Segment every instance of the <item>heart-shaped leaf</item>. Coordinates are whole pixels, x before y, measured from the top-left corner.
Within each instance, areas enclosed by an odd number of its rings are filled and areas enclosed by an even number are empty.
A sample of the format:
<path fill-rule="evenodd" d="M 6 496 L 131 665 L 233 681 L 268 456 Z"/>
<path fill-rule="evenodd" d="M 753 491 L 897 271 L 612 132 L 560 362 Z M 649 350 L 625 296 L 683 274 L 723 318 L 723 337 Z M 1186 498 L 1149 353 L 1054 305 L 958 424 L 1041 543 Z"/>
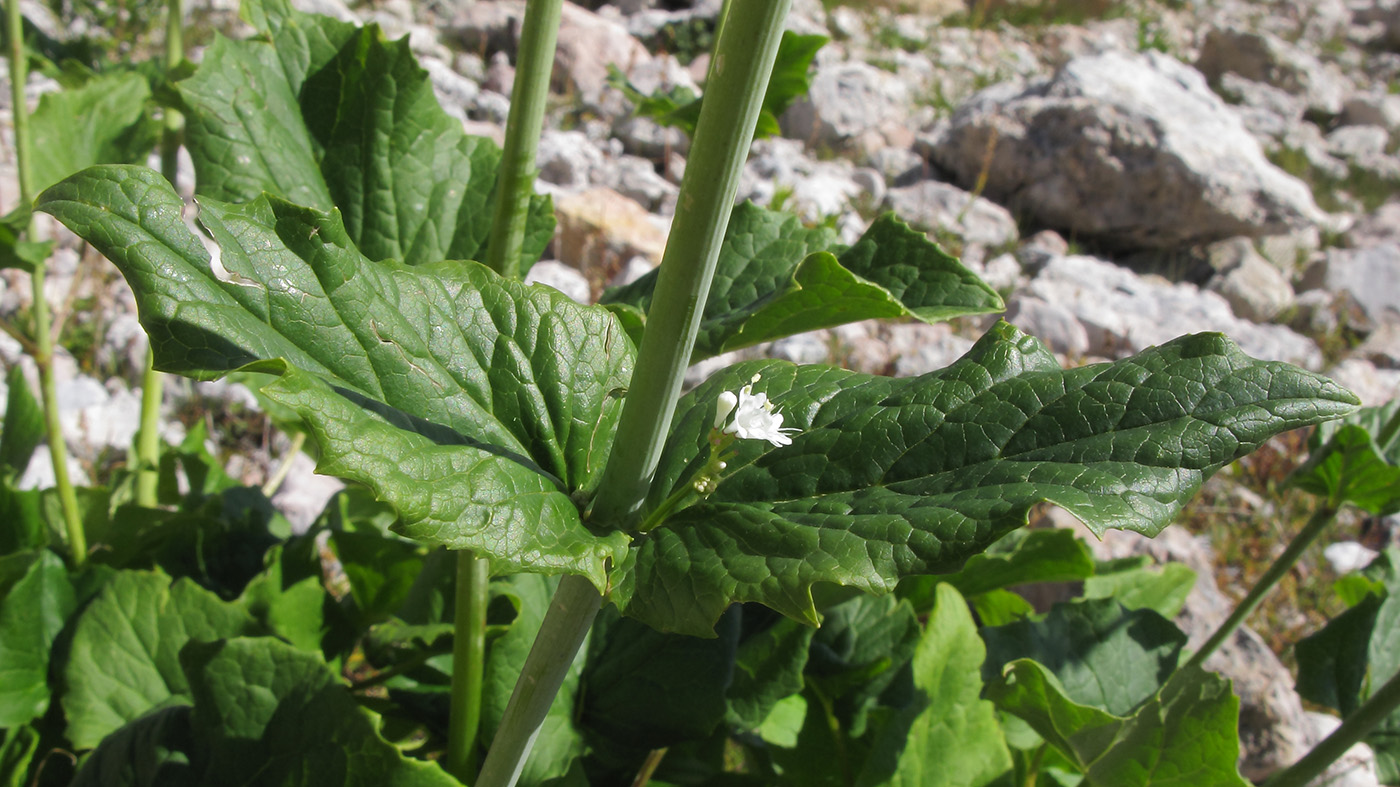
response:
<path fill-rule="evenodd" d="M 172 583 L 163 573 L 125 571 L 117 574 L 82 613 L 77 622 L 65 675 L 67 690 L 62 701 L 68 721 L 68 737 L 78 749 L 93 748 L 108 734 L 156 708 L 189 701 L 189 686 L 179 664 L 180 650 L 191 640 L 207 641 L 257 632 L 257 623 L 239 604 L 227 603 L 187 579 Z"/>
<path fill-rule="evenodd" d="M 1008 665 L 1004 677 L 988 686 L 987 694 L 999 708 L 1022 719 L 1085 773 L 1084 787 L 1196 787 L 1200 785 L 1246 787 L 1250 784 L 1238 774 L 1238 702 L 1225 679 L 1196 667 L 1183 668 L 1155 695 L 1130 716 L 1122 717 L 1070 700 L 1052 673 L 1032 660 L 1018 660 Z"/>
<path fill-rule="evenodd" d="M 1001 298 L 962 264 L 889 213 L 877 219 L 854 246 L 837 254 L 836 234 L 829 227 L 805 228 L 797 217 L 744 204 L 734 210 L 729 223 L 692 357 L 693 362 L 728 351 L 806 331 L 875 318 L 914 317 L 929 323 L 962 315 L 996 312 L 1004 308 Z M 606 293 L 602 302 L 644 313 L 649 309 L 658 273 L 654 271 L 631 284 Z"/>
<path fill-rule="evenodd" d="M 387 43 L 376 26 L 361 28 L 330 18 L 293 11 L 281 0 L 245 3 L 245 15 L 259 27 L 265 39 L 236 42 L 218 36 L 194 75 L 178 84 L 186 115 L 186 136 L 201 194 L 228 202 L 251 202 L 265 192 L 321 210 L 340 208 L 348 235 L 363 254 L 373 260 L 393 259 L 412 264 L 450 259 L 483 259 L 492 219 L 493 192 L 502 152 L 488 139 L 470 136 L 439 106 L 426 72 L 416 62 L 407 39 Z M 536 195 L 531 202 L 521 269 L 536 261 L 553 234 L 552 201 Z"/>
<path fill-rule="evenodd" d="M 1113 363 L 1062 370 L 1044 346 L 1003 323 L 994 328 L 949 368 L 909 380 L 877 377 L 825 367 L 759 360 L 722 370 L 683 399 L 647 503 L 652 510 L 688 484 L 708 460 L 718 395 L 751 383 L 797 431 L 790 446 L 776 447 L 760 440 L 739 440 L 716 492 L 674 513 L 635 543 L 613 597 L 630 613 L 659 628 L 700 634 L 734 601 L 757 601 L 815 624 L 810 586 L 822 581 L 885 593 L 903 576 L 951 571 L 1006 533 L 1025 524 L 1030 507 L 1047 500 L 1068 509 L 1099 534 L 1110 527 L 1154 534 L 1169 523 L 1209 475 L 1276 433 L 1351 412 L 1356 398 L 1333 382 L 1285 364 L 1252 360 L 1220 334 L 1191 335 Z"/>
<path fill-rule="evenodd" d="M 203 775 L 198 783 L 223 785 L 272 784 L 335 787 L 453 787 L 459 783 L 435 764 L 408 758 L 377 733 L 376 720 L 363 710 L 321 658 L 271 638 L 240 638 L 188 645 L 179 657 L 194 700 L 189 722 L 196 745 L 190 756 Z"/>
<path fill-rule="evenodd" d="M 1054 674 L 1070 700 L 1125 716 L 1156 691 L 1176 670 L 1178 658 L 1187 636 L 1174 625 L 1151 610 L 1125 610 L 1115 600 L 1103 599 L 1056 605 L 1042 619 L 1021 621 L 981 631 L 989 654 L 982 673 L 990 683 L 1000 675 L 1003 665 L 1018 658 L 1032 658 Z"/>

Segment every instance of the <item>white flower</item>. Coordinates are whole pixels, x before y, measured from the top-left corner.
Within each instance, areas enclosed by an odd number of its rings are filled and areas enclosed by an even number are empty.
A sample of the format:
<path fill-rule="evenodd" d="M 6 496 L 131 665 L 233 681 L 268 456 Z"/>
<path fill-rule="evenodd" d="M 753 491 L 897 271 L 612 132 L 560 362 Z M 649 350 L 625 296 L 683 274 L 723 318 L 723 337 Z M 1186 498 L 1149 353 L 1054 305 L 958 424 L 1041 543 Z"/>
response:
<path fill-rule="evenodd" d="M 716 429 L 722 426 L 732 410 L 734 419 L 723 427 L 723 432 L 735 435 L 741 439 L 758 439 L 765 440 L 779 447 L 791 444 L 792 440 L 789 434 L 800 431 L 794 428 L 782 428 L 783 415 L 777 412 L 765 393 L 753 394 L 751 384 L 743 387 L 738 394 L 725 392 L 720 395 L 717 405 Z"/>

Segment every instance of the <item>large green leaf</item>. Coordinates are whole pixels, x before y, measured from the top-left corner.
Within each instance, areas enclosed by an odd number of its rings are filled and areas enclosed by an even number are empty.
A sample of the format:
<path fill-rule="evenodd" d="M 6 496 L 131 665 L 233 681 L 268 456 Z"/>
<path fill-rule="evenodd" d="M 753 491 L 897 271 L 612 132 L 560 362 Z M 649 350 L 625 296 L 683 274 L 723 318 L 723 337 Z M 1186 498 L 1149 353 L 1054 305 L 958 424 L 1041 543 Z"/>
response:
<path fill-rule="evenodd" d="M 453 787 L 459 783 L 432 763 L 407 758 L 377 733 L 375 723 L 319 657 L 270 638 L 240 638 L 222 641 L 190 644 L 179 656 L 193 695 L 191 723 L 204 785 L 298 785 L 309 787 Z"/>
<path fill-rule="evenodd" d="M 630 342 L 606 310 L 578 305 L 551 288 L 504 280 L 474 262 L 411 266 L 366 260 L 348 239 L 338 213 L 325 214 L 268 197 L 237 207 L 206 200 L 202 219 L 221 246 L 222 275 L 211 270 L 208 255 L 179 219 L 179 200 L 159 176 L 146 169 L 111 167 L 92 169 L 46 192 L 42 204 L 105 253 L 131 281 L 161 369 L 212 378 L 260 359 L 287 359 L 259 369 L 283 377 L 263 387 L 263 396 L 306 417 L 321 444 L 320 470 L 369 485 L 401 511 L 405 533 L 421 540 L 480 550 L 502 573 L 514 570 L 575 571 L 604 586 L 603 563 L 626 542 L 623 534 L 595 535 L 581 523 L 572 494 L 587 499 L 606 462 L 634 355 Z"/>
<path fill-rule="evenodd" d="M 1387 515 L 1400 511 L 1400 422 L 1400 397 L 1384 405 L 1362 409 L 1342 420 L 1320 426 L 1311 438 L 1309 459 L 1291 476 L 1291 483 L 1325 498 L 1334 507 L 1351 503 L 1374 514 Z"/>
<path fill-rule="evenodd" d="M 718 395 L 752 381 L 799 432 L 784 448 L 756 440 L 739 440 L 717 492 L 676 512 L 632 544 L 628 570 L 617 582 L 613 597 L 628 613 L 663 629 L 700 633 L 733 601 L 759 601 L 791 616 L 816 622 L 809 587 L 819 581 L 885 593 L 903 576 L 951 571 L 1026 520 L 1032 506 L 1049 501 L 1068 509 L 1098 534 L 1115 527 L 1153 535 L 1170 522 L 1207 477 L 1276 433 L 1351 412 L 1356 398 L 1333 382 L 1285 364 L 1252 360 L 1220 334 L 1191 335 L 1116 362 L 1062 370 L 1044 346 L 1002 322 L 949 368 L 911 379 L 889 379 L 825 367 L 762 361 L 734 365 L 684 396 L 647 503 L 654 509 L 706 464 Z"/>
<path fill-rule="evenodd" d="M 891 214 L 880 216 L 853 247 L 837 254 L 835 232 L 826 227 L 805 228 L 797 217 L 744 203 L 731 216 L 706 305 L 692 360 L 806 331 L 874 318 L 914 317 L 929 323 L 962 315 L 1000 311 L 1004 307 L 1000 297 L 959 262 Z M 606 292 L 603 302 L 644 312 L 649 310 L 658 272 L 654 271 L 629 285 Z"/>
<path fill-rule="evenodd" d="M 1122 717 L 1070 700 L 1052 673 L 1032 660 L 1012 661 L 1001 680 L 989 685 L 987 694 L 1001 709 L 1020 717 L 1085 773 L 1084 787 L 1248 787 L 1249 783 L 1238 775 L 1238 702 L 1225 679 L 1194 666 L 1181 670 L 1153 697 L 1130 716 Z"/>
<path fill-rule="evenodd" d="M 238 42 L 216 37 L 196 74 L 178 84 L 186 112 L 186 137 L 203 195 L 230 202 L 249 202 L 265 191 L 320 210 L 341 209 L 349 237 L 370 260 L 393 259 L 413 264 L 451 259 L 483 259 L 492 219 L 493 192 L 502 153 L 491 140 L 465 135 L 460 122 L 446 114 L 437 102 L 428 77 L 413 57 L 407 38 L 388 43 L 376 26 L 360 28 L 333 19 L 293 11 L 280 0 L 249 3 L 244 15 L 260 26 L 264 39 Z M 549 198 L 536 196 L 531 200 L 522 270 L 536 260 L 553 233 L 553 210 Z"/>
<path fill-rule="evenodd" d="M 62 702 L 69 723 L 67 736 L 78 749 L 93 748 L 109 733 L 157 708 L 189 701 L 189 686 L 179 664 L 180 649 L 192 640 L 205 641 L 257 632 L 257 624 L 241 605 L 224 602 L 187 579 L 173 583 L 162 573 L 126 571 L 117 574 L 82 613 L 77 622 L 65 674 L 66 690 Z"/>
<path fill-rule="evenodd" d="M 160 131 L 160 126 L 149 113 L 151 92 L 147 80 L 136 72 L 98 75 L 82 86 L 44 94 L 31 118 L 31 135 L 35 141 L 32 159 L 32 182 L 36 193 L 80 170 L 96 164 L 123 164 L 146 160 Z"/>
<path fill-rule="evenodd" d="M 894 597 L 857 594 L 847 600 L 822 610 L 822 624 L 813 637 L 805 673 L 806 680 L 832 709 L 852 737 L 864 735 L 869 714 L 912 657 L 922 633 L 918 617 L 909 602 Z"/>
<path fill-rule="evenodd" d="M 608 609 L 596 625 L 588 666 L 585 672 L 581 721 L 587 728 L 623 746 L 649 750 L 707 737 L 727 715 L 726 692 L 732 678 L 740 626 L 740 609 L 733 609 L 722 621 L 718 638 L 704 639 L 660 632 L 634 620 L 618 617 L 615 609 Z"/>
<path fill-rule="evenodd" d="M 755 729 L 765 722 L 779 702 L 800 692 L 804 688 L 803 672 L 808 660 L 809 648 L 815 629 L 782 617 L 770 626 L 746 637 L 740 642 L 735 658 L 733 678 L 726 692 L 727 707 L 726 722 L 742 730 Z M 751 608 L 744 611 L 747 617 Z"/>
<path fill-rule="evenodd" d="M 0 729 L 19 727 L 44 714 L 50 703 L 48 676 L 51 648 L 60 631 L 77 606 L 77 596 L 63 561 L 50 551 L 45 550 L 38 553 L 23 576 L 0 599 Z"/>
<path fill-rule="evenodd" d="M 985 651 L 963 597 L 949 585 L 939 585 L 933 611 L 911 663 L 915 695 L 912 701 L 894 714 L 876 734 L 870 755 L 856 783 L 857 787 L 981 787 L 997 782 L 1013 766 L 993 705 L 979 697 L 982 686 L 979 674 Z"/>
<path fill-rule="evenodd" d="M 200 783 L 190 767 L 188 755 L 194 748 L 189 729 L 191 710 L 188 705 L 175 705 L 155 711 L 132 721 L 105 738 L 93 752 L 85 758 L 70 787 L 193 787 Z"/>
<path fill-rule="evenodd" d="M 1071 701 L 1103 709 L 1115 715 L 1126 715 L 1158 690 L 1175 669 L 1187 636 L 1174 625 L 1151 610 L 1124 610 L 1115 600 L 1107 599 L 1056 605 L 1043 619 L 1018 622 L 981 631 L 989 653 L 982 672 L 989 683 L 997 678 L 1006 663 L 1021 658 L 1033 659 L 1052 672 Z"/>
<path fill-rule="evenodd" d="M 1344 717 L 1350 715 L 1400 669 L 1400 552 L 1391 547 L 1379 557 L 1362 573 L 1384 590 L 1380 595 L 1371 595 L 1333 619 L 1320 631 L 1300 641 L 1296 646 L 1298 666 L 1298 692 L 1306 700 L 1335 709 Z M 1377 774 L 1382 784 L 1393 784 L 1400 780 L 1400 713 L 1391 713 L 1368 735 L 1365 741 L 1375 749 Z"/>

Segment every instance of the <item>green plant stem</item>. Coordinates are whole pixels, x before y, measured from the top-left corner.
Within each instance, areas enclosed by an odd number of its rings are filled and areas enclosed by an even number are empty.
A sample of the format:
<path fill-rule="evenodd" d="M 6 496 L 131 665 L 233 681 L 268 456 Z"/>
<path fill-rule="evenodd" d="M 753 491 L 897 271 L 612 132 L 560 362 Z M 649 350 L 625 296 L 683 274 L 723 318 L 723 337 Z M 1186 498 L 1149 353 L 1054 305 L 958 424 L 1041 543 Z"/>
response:
<path fill-rule="evenodd" d="M 68 475 L 66 444 L 63 437 L 56 396 L 56 383 L 53 372 L 53 339 L 49 306 L 45 296 L 46 261 L 36 262 L 31 276 L 34 326 L 34 359 L 39 371 L 41 400 L 44 411 L 46 432 L 64 524 L 74 565 L 79 567 L 85 562 L 87 551 L 86 537 L 82 527 L 75 493 Z M 9 59 L 16 158 L 21 204 L 31 205 L 35 196 L 30 159 L 32 149 L 24 87 L 27 81 L 27 60 L 23 45 L 22 18 L 18 0 L 9 0 L 7 4 L 7 25 L 9 32 Z M 34 226 L 31 219 L 27 235 L 34 236 Z"/>
<path fill-rule="evenodd" d="M 662 450 L 695 341 L 746 156 L 776 55 L 790 0 L 757 1 L 732 4 L 712 61 L 706 92 L 672 226 L 664 254 L 638 358 L 614 443 L 629 449 L 612 452 L 591 515 L 597 521 L 630 525 L 646 496 Z"/>
<path fill-rule="evenodd" d="M 649 752 L 631 786 L 632 787 L 646 787 L 668 751 L 668 748 L 659 748 Z"/>
<path fill-rule="evenodd" d="M 776 55 L 790 0 L 758 0 L 733 5 L 712 61 L 704 102 L 636 367 L 614 443 L 628 450 L 613 450 L 592 510 L 592 520 L 629 528 L 644 499 L 674 413 L 676 401 L 692 350 L 739 180 Z M 513 787 L 554 698 L 601 605 L 601 592 L 582 576 L 564 575 L 524 665 L 475 787 Z"/>
<path fill-rule="evenodd" d="M 137 435 L 136 504 L 142 507 L 153 508 L 158 505 L 159 457 L 160 451 L 159 420 L 163 389 L 162 375 L 154 369 L 154 352 L 148 347 L 143 374 L 140 423 Z"/>
<path fill-rule="evenodd" d="M 270 498 L 274 496 L 290 471 L 291 464 L 300 452 L 306 440 L 306 432 L 299 432 L 292 437 L 288 449 L 284 454 L 275 470 L 262 487 L 261 491 L 265 497 Z"/>
<path fill-rule="evenodd" d="M 160 447 L 159 426 L 160 407 L 163 400 L 163 376 L 155 370 L 153 349 L 148 347 L 142 382 L 141 416 L 136 449 L 137 456 L 136 503 L 140 506 L 154 509 L 158 504 L 158 491 Z M 178 155 L 183 127 L 183 119 L 178 111 L 166 107 L 164 113 L 160 152 L 162 174 L 178 192 Z M 182 20 L 183 15 L 182 0 L 168 0 L 166 34 L 166 73 L 174 70 L 184 59 Z"/>
<path fill-rule="evenodd" d="M 505 133 L 503 154 L 496 191 L 497 199 L 490 238 L 487 247 L 486 264 L 498 273 L 513 278 L 518 276 L 529 203 L 533 188 L 537 145 L 542 131 L 550 77 L 564 0 L 528 0 L 523 21 L 510 107 Z"/>
<path fill-rule="evenodd" d="M 23 42 L 23 21 L 18 0 L 8 0 L 6 7 L 7 15 L 9 74 L 10 80 L 17 172 L 21 204 L 31 204 L 35 195 L 30 158 L 32 146 L 28 121 L 28 114 L 25 88 L 27 81 L 27 58 Z"/>
<path fill-rule="evenodd" d="M 502 723 L 493 740 L 474 787 L 514 787 L 546 715 L 569 669 L 601 606 L 602 597 L 588 579 L 575 575 L 565 575 L 561 579 L 503 715 Z"/>
<path fill-rule="evenodd" d="M 457 555 L 454 625 L 453 663 L 448 746 L 443 765 L 448 772 L 464 783 L 474 783 L 477 754 L 477 740 L 480 723 L 481 698 L 484 669 L 486 616 L 490 575 L 488 561 L 477 559 L 471 550 L 460 550 Z"/>
<path fill-rule="evenodd" d="M 1400 706 L 1400 673 L 1396 673 L 1366 701 L 1344 720 L 1341 725 L 1296 763 L 1266 781 L 1264 787 L 1304 787 L 1325 771 L 1328 766 L 1339 759 L 1349 749 L 1361 740 Z"/>
<path fill-rule="evenodd" d="M 1302 554 L 1333 521 L 1337 510 L 1329 505 L 1324 505 L 1315 512 L 1278 558 L 1273 562 L 1231 614 L 1201 647 L 1191 657 L 1182 668 L 1191 666 L 1200 667 L 1243 623 L 1282 578 L 1296 563 Z"/>

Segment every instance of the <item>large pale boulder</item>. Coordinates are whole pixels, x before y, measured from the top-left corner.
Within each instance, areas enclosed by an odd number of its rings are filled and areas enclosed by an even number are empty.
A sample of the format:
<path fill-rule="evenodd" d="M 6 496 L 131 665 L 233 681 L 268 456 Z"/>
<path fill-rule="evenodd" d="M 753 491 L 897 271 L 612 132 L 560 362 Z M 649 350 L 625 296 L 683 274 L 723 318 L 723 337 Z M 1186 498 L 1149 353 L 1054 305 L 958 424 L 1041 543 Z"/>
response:
<path fill-rule="evenodd" d="M 1241 236 L 1254 237 L 1285 232 L 1296 226 L 1327 221 L 1305 185 L 1271 164 L 1241 121 L 1208 87 L 1201 73 L 1161 53 L 1138 54 L 1111 52 L 1073 59 L 1049 79 L 1024 86 L 1009 82 L 984 90 L 959 108 L 930 149 L 933 160 L 969 189 L 986 169 L 985 195 L 1038 223 L 1115 249 L 1172 248 Z"/>

